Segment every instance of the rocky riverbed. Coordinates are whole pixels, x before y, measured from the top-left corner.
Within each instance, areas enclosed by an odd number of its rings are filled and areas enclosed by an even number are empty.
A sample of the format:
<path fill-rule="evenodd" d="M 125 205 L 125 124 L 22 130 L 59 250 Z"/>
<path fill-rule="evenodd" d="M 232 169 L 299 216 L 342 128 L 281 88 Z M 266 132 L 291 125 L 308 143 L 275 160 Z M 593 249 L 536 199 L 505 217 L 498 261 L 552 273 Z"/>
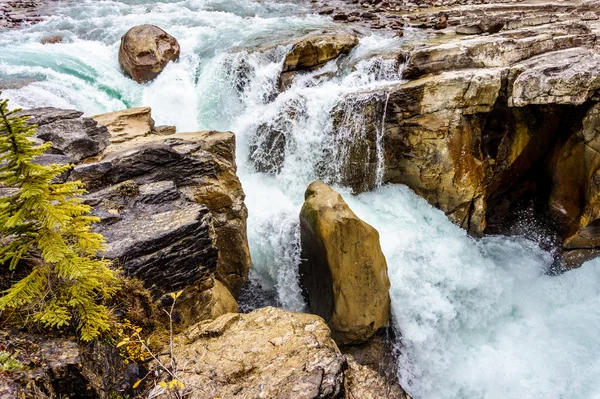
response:
<path fill-rule="evenodd" d="M 2 0 L 0 3 L 0 29 L 15 29 L 37 23 L 41 21 L 46 17 L 52 14 L 53 7 L 59 2 L 66 2 L 63 0 Z"/>
<path fill-rule="evenodd" d="M 398 398 L 414 398 L 495 397 L 592 397 L 596 356 L 597 261 L 585 263 L 600 253 L 600 210 L 598 206 L 600 162 L 600 4 L 596 1 L 349 1 L 305 1 L 287 10 L 282 2 L 217 2 L 197 8 L 186 3 L 111 3 L 110 13 L 99 4 L 95 18 L 78 21 L 83 7 L 97 6 L 92 2 L 78 4 L 70 22 L 74 26 L 59 46 L 43 38 L 58 26 L 26 28 L 51 12 L 51 2 L 5 2 L 3 26 L 30 35 L 19 46 L 7 43 L 1 84 L 40 128 L 35 139 L 54 143 L 41 162 L 70 162 L 76 166 L 61 179 L 85 181 L 89 192 L 84 198 L 100 221 L 94 228 L 107 239 L 105 257 L 114 261 L 127 277 L 140 279 L 130 306 L 115 305 L 116 315 L 143 324 L 164 362 L 169 362 L 164 331 L 173 291 L 184 290 L 172 314 L 175 326 L 174 354 L 181 366 L 179 377 L 190 385 L 190 397 Z M 32 366 L 13 374 L 0 374 L 0 396 L 69 394 L 65 380 L 97 397 L 158 392 L 153 383 L 167 378 L 163 370 L 134 388 L 146 367 L 105 346 L 78 346 L 71 340 L 16 333 L 0 350 L 29 349 L 15 358 Z M 160 30 L 145 25 L 131 29 L 134 12 L 136 23 L 160 24 Z M 108 363 L 94 368 L 100 349 Z M 126 46 L 119 40 L 129 30 Z"/>

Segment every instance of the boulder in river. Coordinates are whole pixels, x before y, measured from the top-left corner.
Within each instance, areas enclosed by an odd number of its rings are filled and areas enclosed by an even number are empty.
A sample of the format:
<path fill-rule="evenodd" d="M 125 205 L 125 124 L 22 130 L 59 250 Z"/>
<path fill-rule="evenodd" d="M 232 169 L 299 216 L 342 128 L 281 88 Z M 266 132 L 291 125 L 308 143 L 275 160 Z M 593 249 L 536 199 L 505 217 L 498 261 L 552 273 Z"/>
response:
<path fill-rule="evenodd" d="M 159 27 L 152 25 L 139 25 L 132 28 L 122 37 L 119 52 L 119 62 L 124 72 L 139 83 L 145 82 L 154 79 L 159 75 L 169 62 L 178 60 L 180 53 L 180 46 L 176 39 Z"/>
<path fill-rule="evenodd" d="M 292 48 L 285 58 L 283 67 L 283 71 L 286 72 L 307 69 L 322 65 L 331 60 L 336 58 L 342 54 L 346 54 L 358 44 L 358 39 L 355 34 L 347 33 L 330 33 L 332 34 L 310 35 L 305 37 L 295 42 Z"/>
<path fill-rule="evenodd" d="M 387 325 L 390 309 L 389 283 L 386 260 L 381 250 L 378 231 L 357 217 L 338 193 L 324 183 L 318 181 L 312 183 L 308 188 L 305 195 L 305 201 L 300 214 L 302 257 L 303 261 L 300 267 L 300 281 L 310 311 L 324 318 L 332 330 L 332 336 L 339 345 L 363 343 L 381 329 Z"/>

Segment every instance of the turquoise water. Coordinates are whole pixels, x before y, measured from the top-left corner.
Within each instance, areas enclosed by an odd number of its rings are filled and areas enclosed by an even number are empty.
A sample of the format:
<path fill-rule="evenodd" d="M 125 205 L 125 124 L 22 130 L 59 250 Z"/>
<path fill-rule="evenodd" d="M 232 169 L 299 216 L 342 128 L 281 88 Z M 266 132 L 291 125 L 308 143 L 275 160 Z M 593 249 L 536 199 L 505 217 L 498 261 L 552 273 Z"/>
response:
<path fill-rule="evenodd" d="M 45 22 L 22 30 L 0 33 L 0 79 L 32 81 L 22 88 L 2 93 L 21 107 L 51 106 L 80 109 L 89 115 L 142 105 L 151 106 L 157 124 L 175 124 L 180 131 L 207 129 L 233 130 L 238 138 L 238 172 L 246 192 L 249 211 L 249 236 L 253 260 L 252 279 L 277 292 L 278 301 L 286 308 L 299 311 L 304 308 L 295 274 L 299 260 L 298 215 L 306 186 L 317 177 L 316 164 L 329 164 L 325 178 L 336 184 L 345 142 L 364 134 L 364 120 L 349 117 L 340 139 L 334 139 L 330 110 L 341 107 L 351 116 L 358 105 L 344 100 L 345 95 L 398 83 L 401 66 L 379 56 L 396 50 L 415 33 L 409 31 L 403 40 L 378 34 L 362 37 L 359 46 L 343 61 L 330 63 L 296 81 L 290 89 L 277 97 L 277 79 L 288 44 L 284 43 L 267 51 L 253 51 L 258 47 L 334 26 L 329 18 L 309 14 L 305 5 L 248 1 L 138 1 L 80 1 L 67 5 Z M 342 187 L 337 187 L 357 214 L 379 230 L 389 269 L 394 320 L 401 348 L 398 366 L 400 381 L 415 399 L 458 398 L 532 398 L 581 399 L 600 398 L 600 263 L 593 260 L 577 270 L 552 278 L 543 273 L 553 259 L 535 243 L 522 238 L 492 237 L 474 240 L 404 186 L 385 186 L 355 197 Z M 179 62 L 169 65 L 155 81 L 140 86 L 120 73 L 117 57 L 120 37 L 134 24 L 155 23 L 179 39 L 182 51 Z M 256 173 L 249 157 L 255 146 L 261 144 L 260 128 L 266 126 L 284 132 L 286 138 L 285 161 L 278 176 Z M 42 46 L 39 39 L 48 34 L 64 34 L 64 43 Z M 268 157 L 255 151 L 253 157 Z"/>

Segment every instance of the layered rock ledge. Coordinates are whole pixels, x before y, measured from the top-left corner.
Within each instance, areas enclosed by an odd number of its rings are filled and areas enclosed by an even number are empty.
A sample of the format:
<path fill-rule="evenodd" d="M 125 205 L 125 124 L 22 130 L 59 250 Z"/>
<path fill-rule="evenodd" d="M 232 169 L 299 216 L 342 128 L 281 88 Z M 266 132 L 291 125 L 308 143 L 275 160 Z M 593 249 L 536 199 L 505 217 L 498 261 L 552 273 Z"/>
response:
<path fill-rule="evenodd" d="M 341 102 L 357 104 L 346 111 L 341 106 L 334 109 L 334 122 L 350 118 L 345 112 L 361 112 L 366 133 L 346 145 L 345 153 L 352 155 L 344 160 L 338 183 L 351 187 L 355 193 L 373 189 L 380 182 L 405 184 L 447 214 L 449 218 L 477 237 L 487 233 L 524 233 L 524 218 L 530 219 L 556 237 L 559 246 L 552 248 L 565 266 L 575 266 L 598 253 L 600 213 L 596 209 L 596 175 L 599 169 L 594 150 L 597 133 L 597 104 L 600 99 L 600 54 L 598 36 L 600 32 L 600 3 L 593 1 L 435 1 L 431 2 L 369 0 L 364 2 L 336 1 L 313 3 L 316 10 L 342 24 L 353 24 L 393 31 L 401 29 L 421 30 L 404 43 L 401 53 L 390 57 L 406 60 L 402 75 L 406 81 L 348 95 Z M 376 176 L 379 159 L 378 142 L 383 144 L 384 177 Z M 383 116 L 383 139 L 377 138 Z M 335 134 L 342 134 L 343 126 L 337 126 Z"/>
<path fill-rule="evenodd" d="M 149 108 L 143 107 L 86 118 L 80 112 L 48 108 L 28 110 L 22 113 L 32 116 L 29 122 L 38 124 L 37 138 L 42 141 L 52 141 L 53 147 L 39 162 L 76 163 L 65 179 L 84 181 L 89 192 L 84 198 L 101 221 L 94 228 L 107 239 L 106 257 L 113 260 L 128 276 L 140 278 L 157 299 L 170 292 L 186 288 L 184 296 L 179 304 L 184 323 L 216 317 L 224 313 L 237 311 L 236 297 L 247 278 L 250 260 L 246 229 L 247 211 L 241 184 L 236 175 L 235 152 L 235 136 L 229 132 L 208 131 L 170 134 L 173 129 L 161 128 L 169 134 L 158 134 Z"/>

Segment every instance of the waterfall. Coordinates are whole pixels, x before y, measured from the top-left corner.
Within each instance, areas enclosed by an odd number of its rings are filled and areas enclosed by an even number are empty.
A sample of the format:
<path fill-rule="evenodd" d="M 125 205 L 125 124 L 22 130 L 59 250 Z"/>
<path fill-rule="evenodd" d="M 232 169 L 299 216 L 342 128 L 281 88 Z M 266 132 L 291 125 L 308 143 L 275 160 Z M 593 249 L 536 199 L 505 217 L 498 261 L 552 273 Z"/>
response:
<path fill-rule="evenodd" d="M 335 26 L 329 18 L 311 15 L 299 4 L 245 0 L 96 0 L 72 2 L 44 23 L 0 35 L 0 81 L 18 83 L 22 88 L 5 90 L 3 94 L 22 107 L 49 106 L 80 109 L 88 115 L 142 105 L 151 106 L 157 124 L 175 124 L 180 131 L 206 129 L 230 130 L 236 133 L 238 170 L 249 210 L 248 231 L 253 264 L 251 272 L 252 292 L 245 292 L 243 308 L 270 303 L 295 311 L 305 310 L 296 274 L 300 258 L 298 216 L 308 184 L 318 178 L 333 184 L 357 215 L 378 229 L 390 271 L 392 308 L 399 345 L 398 377 L 415 399 L 533 398 L 582 399 L 600 397 L 600 339 L 600 261 L 590 261 L 577 270 L 553 278 L 543 273 L 553 259 L 535 243 L 523 238 L 493 236 L 476 241 L 404 186 L 383 185 L 385 129 L 390 87 L 401 83 L 401 68 L 395 54 L 418 33 L 408 30 L 402 39 L 375 34 L 362 37 L 358 46 L 348 55 L 314 70 L 297 74 L 286 90 L 280 93 L 279 73 L 291 38 Z M 121 74 L 117 60 L 119 40 L 130 26 L 143 23 L 157 24 L 179 39 L 182 50 L 179 62 L 169 65 L 157 79 L 141 86 Z M 65 35 L 64 43 L 44 46 L 38 41 L 48 33 Z"/>

